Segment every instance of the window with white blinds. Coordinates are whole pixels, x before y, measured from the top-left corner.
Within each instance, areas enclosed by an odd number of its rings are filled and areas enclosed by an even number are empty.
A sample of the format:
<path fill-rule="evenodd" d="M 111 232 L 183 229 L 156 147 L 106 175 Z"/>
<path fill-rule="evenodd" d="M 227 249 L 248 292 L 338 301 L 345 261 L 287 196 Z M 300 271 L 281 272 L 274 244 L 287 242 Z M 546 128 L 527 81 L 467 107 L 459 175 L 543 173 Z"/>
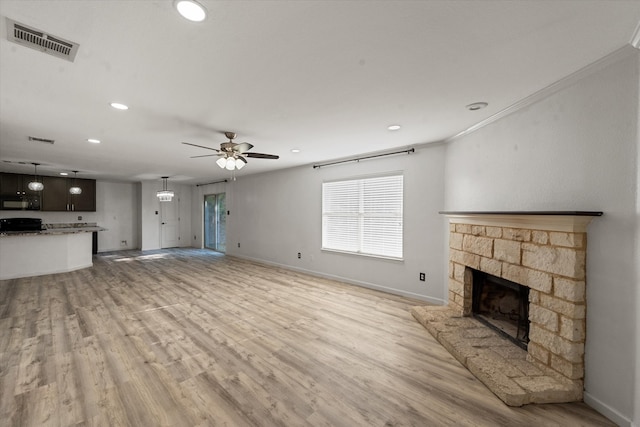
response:
<path fill-rule="evenodd" d="M 322 188 L 322 248 L 358 254 L 397 258 L 403 258 L 403 175 L 391 175 L 341 181 L 325 182 Z"/>

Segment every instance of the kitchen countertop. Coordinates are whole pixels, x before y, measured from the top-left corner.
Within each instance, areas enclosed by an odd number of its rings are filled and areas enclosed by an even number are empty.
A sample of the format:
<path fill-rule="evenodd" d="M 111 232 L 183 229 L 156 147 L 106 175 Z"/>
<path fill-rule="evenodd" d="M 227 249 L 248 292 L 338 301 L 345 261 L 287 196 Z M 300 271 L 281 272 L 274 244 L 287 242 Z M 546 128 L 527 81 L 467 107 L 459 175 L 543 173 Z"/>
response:
<path fill-rule="evenodd" d="M 108 229 L 99 226 L 95 223 L 58 223 L 56 224 L 43 224 L 43 230 L 35 231 L 6 231 L 0 232 L 0 237 L 21 236 L 57 235 L 104 231 Z"/>

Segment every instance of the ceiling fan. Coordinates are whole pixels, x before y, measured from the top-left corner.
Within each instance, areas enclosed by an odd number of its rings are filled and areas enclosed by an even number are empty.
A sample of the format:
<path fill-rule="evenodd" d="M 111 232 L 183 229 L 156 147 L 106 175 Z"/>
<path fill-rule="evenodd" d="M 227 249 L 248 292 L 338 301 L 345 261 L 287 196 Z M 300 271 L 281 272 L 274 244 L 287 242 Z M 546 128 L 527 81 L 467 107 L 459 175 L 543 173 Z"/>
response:
<path fill-rule="evenodd" d="M 213 154 L 194 156 L 190 158 L 217 156 L 221 157 L 216 162 L 221 168 L 225 168 L 229 170 L 242 169 L 247 162 L 246 158 L 278 159 L 279 155 L 264 154 L 262 153 L 248 152 L 254 146 L 248 142 L 238 143 L 232 142 L 236 137 L 236 133 L 232 132 L 224 132 L 224 135 L 230 140 L 220 144 L 220 149 L 203 146 L 186 142 L 182 142 L 182 144 L 189 145 L 210 150 L 216 151 L 218 154 Z"/>

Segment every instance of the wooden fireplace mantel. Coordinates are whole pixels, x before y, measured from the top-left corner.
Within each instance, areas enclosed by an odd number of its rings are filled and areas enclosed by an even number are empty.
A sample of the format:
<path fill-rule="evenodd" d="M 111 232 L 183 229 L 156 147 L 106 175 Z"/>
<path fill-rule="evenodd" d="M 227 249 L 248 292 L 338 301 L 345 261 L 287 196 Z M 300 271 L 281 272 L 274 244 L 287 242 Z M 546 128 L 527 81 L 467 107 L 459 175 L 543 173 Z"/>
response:
<path fill-rule="evenodd" d="M 588 224 L 595 217 L 602 216 L 604 212 L 596 211 L 440 211 L 439 213 L 447 216 L 450 223 L 454 224 L 458 223 L 465 224 L 504 227 L 521 228 L 565 232 L 585 232 Z"/>

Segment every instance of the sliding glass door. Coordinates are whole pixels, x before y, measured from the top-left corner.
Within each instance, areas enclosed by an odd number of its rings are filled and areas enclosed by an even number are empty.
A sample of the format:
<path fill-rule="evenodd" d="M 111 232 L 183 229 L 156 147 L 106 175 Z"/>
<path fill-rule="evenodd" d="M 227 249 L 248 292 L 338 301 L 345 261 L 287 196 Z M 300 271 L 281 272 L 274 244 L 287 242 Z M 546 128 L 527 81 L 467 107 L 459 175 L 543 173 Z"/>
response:
<path fill-rule="evenodd" d="M 204 247 L 221 252 L 226 252 L 226 213 L 225 192 L 220 194 L 204 195 Z"/>

